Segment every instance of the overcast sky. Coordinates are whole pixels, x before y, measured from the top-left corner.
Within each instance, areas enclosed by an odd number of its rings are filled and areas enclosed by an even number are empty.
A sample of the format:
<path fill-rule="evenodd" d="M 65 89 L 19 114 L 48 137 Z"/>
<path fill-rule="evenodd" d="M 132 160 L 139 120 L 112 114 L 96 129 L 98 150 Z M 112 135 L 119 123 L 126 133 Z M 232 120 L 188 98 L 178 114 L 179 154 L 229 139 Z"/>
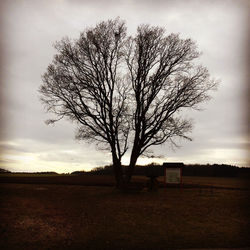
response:
<path fill-rule="evenodd" d="M 213 99 L 209 102 L 202 105 L 203 111 L 188 112 L 184 115 L 195 120 L 192 134 L 193 142 L 180 142 L 181 147 L 173 151 L 168 144 L 155 148 L 155 154 L 164 157 L 151 159 L 141 158 L 138 163 L 173 161 L 181 161 L 187 164 L 192 163 L 221 163 L 248 166 L 249 159 L 247 149 L 249 142 L 247 134 L 248 125 L 246 115 L 248 111 L 246 107 L 248 66 L 247 57 L 248 47 L 248 21 L 247 17 L 249 9 L 248 1 L 219 1 L 194 0 L 186 1 L 172 1 L 156 0 L 152 1 L 112 0 L 108 1 L 90 0 L 83 1 L 57 0 L 40 1 L 32 0 L 1 1 L 1 11 L 0 15 L 1 31 L 0 38 L 1 58 L 0 117 L 1 121 L 0 142 L 0 167 L 14 171 L 44 171 L 71 172 L 77 170 L 89 170 L 94 167 L 107 165 L 111 163 L 111 155 L 107 152 L 96 150 L 95 146 L 74 140 L 75 125 L 65 121 L 61 121 L 52 126 L 48 126 L 43 122 L 52 116 L 45 113 L 39 98 L 38 89 L 42 82 L 41 77 L 56 52 L 52 45 L 65 36 L 76 38 L 86 27 L 93 26 L 98 22 L 119 16 L 126 21 L 129 34 L 134 34 L 138 25 L 144 23 L 165 27 L 167 33 L 179 33 L 182 38 L 191 38 L 197 42 L 199 50 L 203 52 L 201 59 L 202 64 L 208 68 L 212 76 L 216 79 L 220 79 L 220 84 L 217 92 L 212 93 Z M 125 156 L 123 163 L 127 163 L 129 157 Z"/>

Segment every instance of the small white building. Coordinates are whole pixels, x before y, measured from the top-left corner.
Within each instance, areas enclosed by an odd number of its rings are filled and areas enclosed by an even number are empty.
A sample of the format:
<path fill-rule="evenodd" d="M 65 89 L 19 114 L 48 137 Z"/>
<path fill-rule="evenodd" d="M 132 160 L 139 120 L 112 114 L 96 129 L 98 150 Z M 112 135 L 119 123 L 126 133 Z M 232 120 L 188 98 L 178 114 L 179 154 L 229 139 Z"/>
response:
<path fill-rule="evenodd" d="M 167 163 L 167 162 L 162 164 L 165 169 L 165 176 L 164 180 L 165 184 L 182 184 L 182 169 L 184 165 L 182 162 L 173 162 Z"/>

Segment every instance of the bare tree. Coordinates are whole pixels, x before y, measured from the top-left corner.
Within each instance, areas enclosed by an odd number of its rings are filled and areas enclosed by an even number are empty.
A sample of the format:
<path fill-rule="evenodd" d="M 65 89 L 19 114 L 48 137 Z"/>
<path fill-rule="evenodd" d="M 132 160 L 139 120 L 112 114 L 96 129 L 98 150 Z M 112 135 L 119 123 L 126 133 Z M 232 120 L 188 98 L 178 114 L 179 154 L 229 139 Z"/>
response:
<path fill-rule="evenodd" d="M 126 35 L 126 30 L 124 22 L 117 20 L 99 23 L 94 29 L 88 29 L 80 35 L 79 40 L 71 41 L 67 37 L 54 45 L 58 51 L 43 77 L 43 84 L 40 89 L 42 96 L 42 100 L 48 111 L 55 113 L 59 119 L 66 117 L 77 123 L 78 129 L 76 137 L 79 139 L 84 139 L 108 145 L 112 153 L 112 156 L 117 185 L 120 186 L 122 178 L 121 158 L 128 149 L 128 138 L 130 127 L 130 123 L 127 117 L 127 93 L 129 89 L 124 77 L 121 77 L 121 65 L 123 61 L 123 51 Z M 50 119 L 49 123 L 57 121 Z"/>
<path fill-rule="evenodd" d="M 185 108 L 198 108 L 198 104 L 209 99 L 208 91 L 215 88 L 217 84 L 215 81 L 210 79 L 208 70 L 200 65 L 196 65 L 194 61 L 201 55 L 197 50 L 196 45 L 191 39 L 181 39 L 178 34 L 164 35 L 164 29 L 147 25 L 142 25 L 137 29 L 137 34 L 135 38 L 130 37 L 127 41 L 125 58 L 129 72 L 130 80 L 133 89 L 134 95 L 135 108 L 133 114 L 133 129 L 135 133 L 129 167 L 127 176 L 129 180 L 133 173 L 134 167 L 139 156 L 145 152 L 150 147 L 154 145 L 159 145 L 167 141 L 174 143 L 174 138 L 179 137 L 190 139 L 186 135 L 192 128 L 190 121 L 180 118 L 180 112 Z"/>
<path fill-rule="evenodd" d="M 185 108 L 197 108 L 198 104 L 209 98 L 208 91 L 215 87 L 216 82 L 210 79 L 207 69 L 194 63 L 200 54 L 197 50 L 195 43 L 190 39 L 182 39 L 176 34 L 165 36 L 164 29 L 147 25 L 139 26 L 135 37 L 127 37 L 125 23 L 117 19 L 100 23 L 94 28 L 90 28 L 81 33 L 79 39 L 73 41 L 67 38 L 63 39 L 55 45 L 58 52 L 43 77 L 43 83 L 40 88 L 41 98 L 48 111 L 55 113 L 58 119 L 47 122 L 52 123 L 65 117 L 77 123 L 78 129 L 76 136 L 79 139 L 94 141 L 102 145 L 111 151 L 116 181 L 118 187 L 130 181 L 136 163 L 139 156 L 146 152 L 148 148 L 154 145 L 159 145 L 167 141 L 174 143 L 174 137 L 180 137 L 189 139 L 185 134 L 191 130 L 191 122 L 181 119 L 181 111 Z M 131 153 L 130 163 L 125 174 L 120 163 L 122 158 L 130 147 Z"/>

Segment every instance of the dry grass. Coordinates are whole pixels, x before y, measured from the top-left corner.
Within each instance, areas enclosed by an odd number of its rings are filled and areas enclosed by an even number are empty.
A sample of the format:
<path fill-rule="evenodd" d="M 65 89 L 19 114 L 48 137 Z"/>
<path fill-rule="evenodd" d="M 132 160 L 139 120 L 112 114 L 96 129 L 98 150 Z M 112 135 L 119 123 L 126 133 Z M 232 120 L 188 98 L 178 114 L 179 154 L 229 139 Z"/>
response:
<path fill-rule="evenodd" d="M 62 184 L 94 186 L 115 186 L 115 181 L 113 176 L 84 175 L 69 175 L 65 174 L 59 175 L 32 174 L 0 174 L 0 183 L 19 183 L 42 184 Z M 210 187 L 238 189 L 249 189 L 249 179 L 235 178 L 208 177 L 207 177 L 193 177 L 183 176 L 183 187 Z M 140 182 L 145 183 L 149 179 L 144 176 L 134 176 L 133 179 L 134 182 Z M 163 175 L 157 179 L 163 184 L 164 180 Z"/>
<path fill-rule="evenodd" d="M 237 178 L 213 177 L 198 177 L 188 176 L 184 176 L 183 179 L 184 183 L 190 183 L 200 185 L 208 185 L 214 187 L 233 188 L 249 188 L 249 179 Z"/>
<path fill-rule="evenodd" d="M 171 188 L 163 188 L 155 193 L 146 192 L 131 194 L 122 194 L 110 187 L 76 186 L 70 185 L 0 184 L 1 200 L 0 215 L 1 213 L 0 232 L 1 236 L 0 249 L 144 249 L 197 248 L 212 247 L 220 248 L 233 247 L 245 247 L 250 246 L 250 241 L 248 237 L 249 220 L 250 216 L 249 207 L 249 190 L 239 190 L 192 188 L 187 189 Z"/>

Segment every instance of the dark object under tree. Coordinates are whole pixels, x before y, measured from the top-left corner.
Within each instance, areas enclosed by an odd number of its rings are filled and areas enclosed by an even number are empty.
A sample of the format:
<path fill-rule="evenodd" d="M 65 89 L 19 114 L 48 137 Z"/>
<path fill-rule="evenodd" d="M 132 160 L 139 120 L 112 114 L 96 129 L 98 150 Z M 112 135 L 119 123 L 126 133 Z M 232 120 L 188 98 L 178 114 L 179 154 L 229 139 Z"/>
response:
<path fill-rule="evenodd" d="M 208 70 L 204 67 L 195 63 L 200 54 L 197 50 L 196 45 L 191 39 L 181 39 L 178 34 L 165 35 L 164 28 L 140 25 L 134 37 L 127 36 L 125 23 L 118 18 L 99 23 L 93 28 L 89 28 L 80 34 L 79 38 L 75 40 L 64 38 L 54 46 L 58 51 L 43 77 L 43 83 L 40 88 L 41 98 L 43 103 L 48 111 L 56 114 L 56 118 L 47 122 L 52 123 L 66 117 L 75 122 L 78 128 L 76 138 L 95 142 L 104 149 L 111 150 L 114 171 L 117 187 L 121 187 L 130 182 L 138 157 L 146 153 L 149 147 L 167 142 L 175 144 L 175 138 L 191 139 L 186 135 L 191 129 L 191 121 L 181 118 L 182 109 L 191 108 L 196 109 L 201 102 L 209 99 L 208 92 L 216 86 L 216 82 L 210 78 Z M 130 163 L 125 172 L 120 162 L 127 150 L 131 149 Z"/>

